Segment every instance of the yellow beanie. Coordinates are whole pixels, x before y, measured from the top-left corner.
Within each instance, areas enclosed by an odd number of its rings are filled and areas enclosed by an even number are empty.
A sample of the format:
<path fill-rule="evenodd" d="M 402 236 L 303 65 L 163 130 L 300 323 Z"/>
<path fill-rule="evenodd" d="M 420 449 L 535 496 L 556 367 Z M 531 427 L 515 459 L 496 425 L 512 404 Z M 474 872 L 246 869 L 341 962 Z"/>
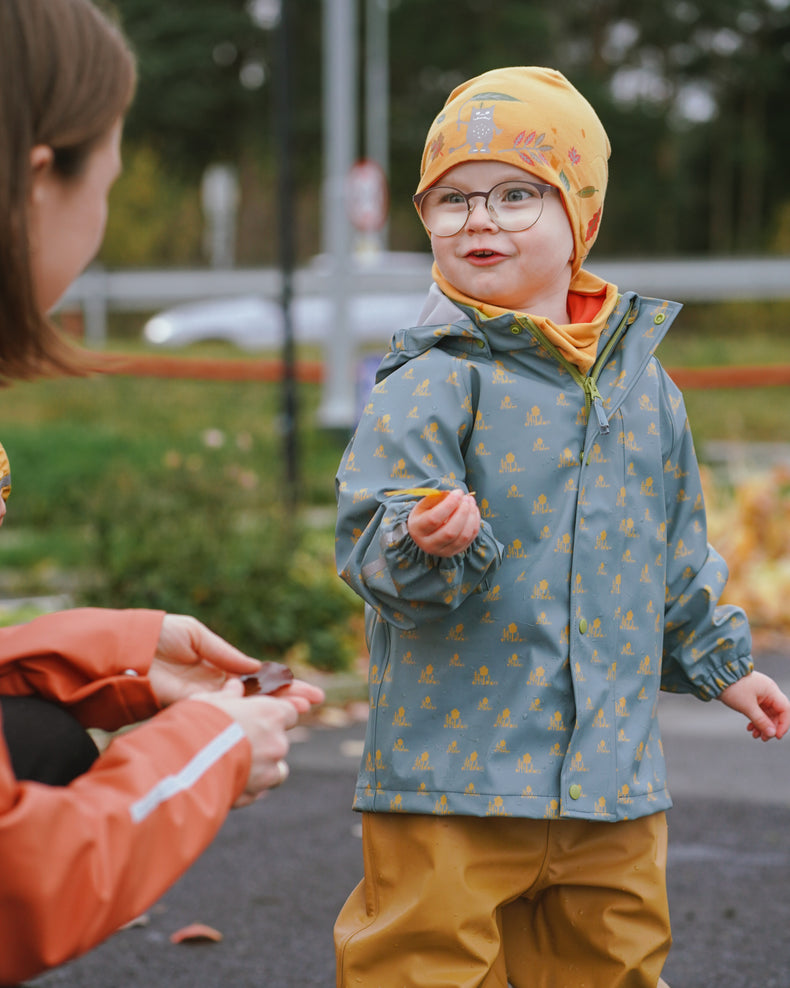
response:
<path fill-rule="evenodd" d="M 609 139 L 594 109 L 558 70 L 540 67 L 510 67 L 489 71 L 458 86 L 451 94 L 429 130 L 422 159 L 419 192 L 436 183 L 449 169 L 463 162 L 496 160 L 518 166 L 559 189 L 573 232 L 575 247 L 573 275 L 579 270 L 596 237 L 600 222 L 608 175 Z"/>

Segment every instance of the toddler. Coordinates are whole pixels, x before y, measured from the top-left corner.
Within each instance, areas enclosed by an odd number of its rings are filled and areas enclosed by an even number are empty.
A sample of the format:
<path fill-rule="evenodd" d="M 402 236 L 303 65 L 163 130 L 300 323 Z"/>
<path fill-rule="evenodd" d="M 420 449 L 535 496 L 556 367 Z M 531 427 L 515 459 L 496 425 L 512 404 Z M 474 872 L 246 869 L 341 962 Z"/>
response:
<path fill-rule="evenodd" d="M 745 714 L 754 737 L 782 737 L 790 721 L 790 704 L 772 680 L 753 670 L 748 622 L 742 610 L 717 603 L 727 577 L 725 563 L 709 545 L 698 468 L 681 395 L 654 356 L 680 305 L 619 290 L 582 267 L 600 226 L 610 144 L 594 109 L 557 70 L 516 66 L 489 72 L 456 88 L 428 132 L 415 204 L 432 243 L 434 283 L 417 326 L 396 333 L 338 475 L 337 561 L 341 575 L 369 605 L 370 715 L 354 807 L 362 812 L 365 874 L 335 925 L 339 987 L 399 988 L 656 988 L 671 941 L 666 892 L 666 810 L 671 806 L 656 708 L 660 688 L 718 699 Z"/>

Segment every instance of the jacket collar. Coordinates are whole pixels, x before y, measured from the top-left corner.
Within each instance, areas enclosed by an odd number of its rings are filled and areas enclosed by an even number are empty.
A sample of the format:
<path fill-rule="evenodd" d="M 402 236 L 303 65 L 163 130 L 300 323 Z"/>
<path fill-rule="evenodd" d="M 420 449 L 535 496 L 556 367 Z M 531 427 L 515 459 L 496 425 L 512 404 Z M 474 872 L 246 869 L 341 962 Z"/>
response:
<path fill-rule="evenodd" d="M 432 284 L 416 326 L 402 329 L 394 333 L 389 350 L 379 369 L 377 380 L 382 380 L 403 363 L 436 347 L 464 350 L 493 358 L 496 353 L 535 350 L 541 347 L 541 339 L 528 320 L 516 319 L 509 313 L 488 319 L 475 309 L 457 304 L 443 294 L 437 285 Z M 655 351 L 681 306 L 677 303 L 658 299 L 643 298 L 632 291 L 620 295 L 600 339 L 599 353 L 603 352 L 612 335 L 625 319 L 629 331 L 634 323 L 639 323 L 638 331 L 628 333 L 630 355 L 629 364 L 644 364 Z"/>

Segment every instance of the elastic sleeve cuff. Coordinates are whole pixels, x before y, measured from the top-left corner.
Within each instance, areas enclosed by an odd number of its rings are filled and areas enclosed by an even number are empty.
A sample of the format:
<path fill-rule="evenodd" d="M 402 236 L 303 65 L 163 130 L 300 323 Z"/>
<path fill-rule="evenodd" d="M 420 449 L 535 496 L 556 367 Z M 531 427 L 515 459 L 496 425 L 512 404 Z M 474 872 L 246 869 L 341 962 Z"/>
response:
<path fill-rule="evenodd" d="M 715 699 L 727 688 L 754 671 L 753 658 L 749 655 L 728 662 L 721 668 L 693 681 L 694 691 L 700 699 L 707 701 Z"/>

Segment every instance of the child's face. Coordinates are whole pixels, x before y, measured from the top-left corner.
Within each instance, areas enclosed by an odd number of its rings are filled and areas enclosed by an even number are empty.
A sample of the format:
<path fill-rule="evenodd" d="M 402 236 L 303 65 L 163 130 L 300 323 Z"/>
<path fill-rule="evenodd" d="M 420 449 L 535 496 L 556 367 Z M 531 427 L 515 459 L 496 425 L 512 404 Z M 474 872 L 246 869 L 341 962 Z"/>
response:
<path fill-rule="evenodd" d="M 565 311 L 574 247 L 573 235 L 559 192 L 553 191 L 545 194 L 542 214 L 535 225 L 524 231 L 512 232 L 501 230 L 490 216 L 482 198 L 472 199 L 473 208 L 463 229 L 451 237 L 430 236 L 436 265 L 445 279 L 459 291 L 477 300 L 508 309 L 555 317 L 557 310 Z M 436 184 L 456 188 L 463 192 L 487 191 L 497 184 L 509 180 L 541 180 L 522 169 L 504 162 L 464 162 L 450 169 Z"/>

